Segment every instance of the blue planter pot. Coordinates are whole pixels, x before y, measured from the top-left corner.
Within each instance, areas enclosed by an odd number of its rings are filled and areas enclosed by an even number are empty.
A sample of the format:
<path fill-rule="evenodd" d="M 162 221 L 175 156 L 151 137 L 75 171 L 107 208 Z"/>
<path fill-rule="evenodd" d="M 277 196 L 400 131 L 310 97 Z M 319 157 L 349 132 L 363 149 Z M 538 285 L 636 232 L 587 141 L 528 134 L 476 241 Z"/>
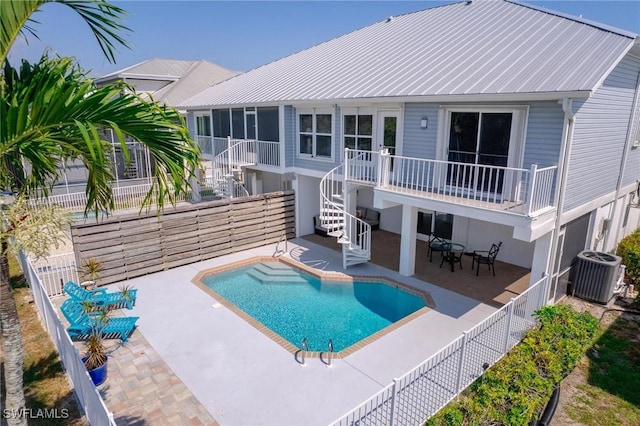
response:
<path fill-rule="evenodd" d="M 95 386 L 98 386 L 105 382 L 107 378 L 107 361 L 104 364 L 94 369 L 88 371 L 89 374 Z M 83 364 L 86 359 L 86 357 L 82 357 Z"/>

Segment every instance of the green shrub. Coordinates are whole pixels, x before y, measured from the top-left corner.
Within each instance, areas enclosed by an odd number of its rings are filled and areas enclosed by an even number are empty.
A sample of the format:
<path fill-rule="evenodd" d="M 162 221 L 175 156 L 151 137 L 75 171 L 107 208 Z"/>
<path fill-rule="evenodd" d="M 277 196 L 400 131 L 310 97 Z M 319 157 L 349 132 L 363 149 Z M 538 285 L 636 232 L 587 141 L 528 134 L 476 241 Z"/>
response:
<path fill-rule="evenodd" d="M 634 285 L 635 288 L 640 288 L 640 228 L 628 236 L 621 240 L 618 246 L 616 254 L 622 258 L 622 264 L 626 265 L 626 274 L 625 283 Z"/>
<path fill-rule="evenodd" d="M 592 343 L 598 331 L 598 320 L 587 313 L 579 313 L 566 305 L 558 305 L 545 307 L 535 312 L 540 326 L 527 332 L 523 341 L 519 344 L 479 378 L 459 397 L 426 422 L 427 426 L 486 425 L 527 425 L 533 420 L 538 418 L 549 399 L 556 384 L 569 374 Z"/>

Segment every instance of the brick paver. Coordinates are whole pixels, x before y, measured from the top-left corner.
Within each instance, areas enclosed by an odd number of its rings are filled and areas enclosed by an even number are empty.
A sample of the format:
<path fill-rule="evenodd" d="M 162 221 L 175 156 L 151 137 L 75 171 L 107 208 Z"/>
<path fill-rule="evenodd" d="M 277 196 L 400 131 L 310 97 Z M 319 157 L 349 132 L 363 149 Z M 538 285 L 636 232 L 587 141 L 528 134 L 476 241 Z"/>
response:
<path fill-rule="evenodd" d="M 109 355 L 108 378 L 98 389 L 118 425 L 164 425 L 168 424 L 185 425 L 219 425 L 214 419 L 159 356 L 137 329 L 125 343 L 117 339 L 105 340 Z M 82 342 L 78 348 L 82 351 Z"/>

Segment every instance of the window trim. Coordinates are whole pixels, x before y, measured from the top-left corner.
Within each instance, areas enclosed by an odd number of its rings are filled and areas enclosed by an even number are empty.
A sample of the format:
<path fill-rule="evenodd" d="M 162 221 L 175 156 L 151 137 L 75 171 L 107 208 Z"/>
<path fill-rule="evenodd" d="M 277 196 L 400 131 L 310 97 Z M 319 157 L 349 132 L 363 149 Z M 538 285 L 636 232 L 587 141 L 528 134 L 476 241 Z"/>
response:
<path fill-rule="evenodd" d="M 335 128 L 336 124 L 335 119 L 335 111 L 331 108 L 296 108 L 296 158 L 327 162 L 335 162 Z M 329 136 L 331 139 L 330 143 L 331 149 L 331 156 L 319 156 L 316 154 L 317 150 L 317 135 L 324 136 Z M 316 131 L 317 127 L 316 115 L 331 115 L 331 133 L 319 133 Z M 311 135 L 312 137 L 312 154 L 309 154 L 300 152 L 300 134 Z M 312 132 L 302 132 L 300 128 L 300 115 L 312 115 Z"/>
<path fill-rule="evenodd" d="M 529 112 L 529 105 L 509 105 L 499 106 L 479 105 L 475 106 L 461 105 L 452 105 L 448 106 L 441 106 L 438 122 L 439 129 L 437 139 L 437 160 L 447 161 L 448 155 L 449 138 L 451 122 L 451 112 L 498 113 L 512 113 L 512 123 L 509 142 L 509 149 L 506 167 L 515 168 L 522 168 L 524 160 L 524 153 L 525 149 L 527 124 Z"/>

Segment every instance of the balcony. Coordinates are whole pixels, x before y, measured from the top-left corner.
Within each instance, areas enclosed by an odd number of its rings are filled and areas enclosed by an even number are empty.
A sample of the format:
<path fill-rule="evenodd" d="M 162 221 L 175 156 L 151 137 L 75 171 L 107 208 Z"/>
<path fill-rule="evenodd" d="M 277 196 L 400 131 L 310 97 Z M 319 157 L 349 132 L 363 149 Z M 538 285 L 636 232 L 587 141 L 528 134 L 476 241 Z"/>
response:
<path fill-rule="evenodd" d="M 554 193 L 557 166 L 538 168 L 536 164 L 527 169 L 474 164 L 397 156 L 382 152 L 346 150 L 345 159 L 345 177 L 347 181 L 364 185 L 373 186 L 376 190 L 454 205 L 465 206 L 491 211 L 497 211 L 521 217 L 534 218 L 555 209 L 553 197 Z"/>

